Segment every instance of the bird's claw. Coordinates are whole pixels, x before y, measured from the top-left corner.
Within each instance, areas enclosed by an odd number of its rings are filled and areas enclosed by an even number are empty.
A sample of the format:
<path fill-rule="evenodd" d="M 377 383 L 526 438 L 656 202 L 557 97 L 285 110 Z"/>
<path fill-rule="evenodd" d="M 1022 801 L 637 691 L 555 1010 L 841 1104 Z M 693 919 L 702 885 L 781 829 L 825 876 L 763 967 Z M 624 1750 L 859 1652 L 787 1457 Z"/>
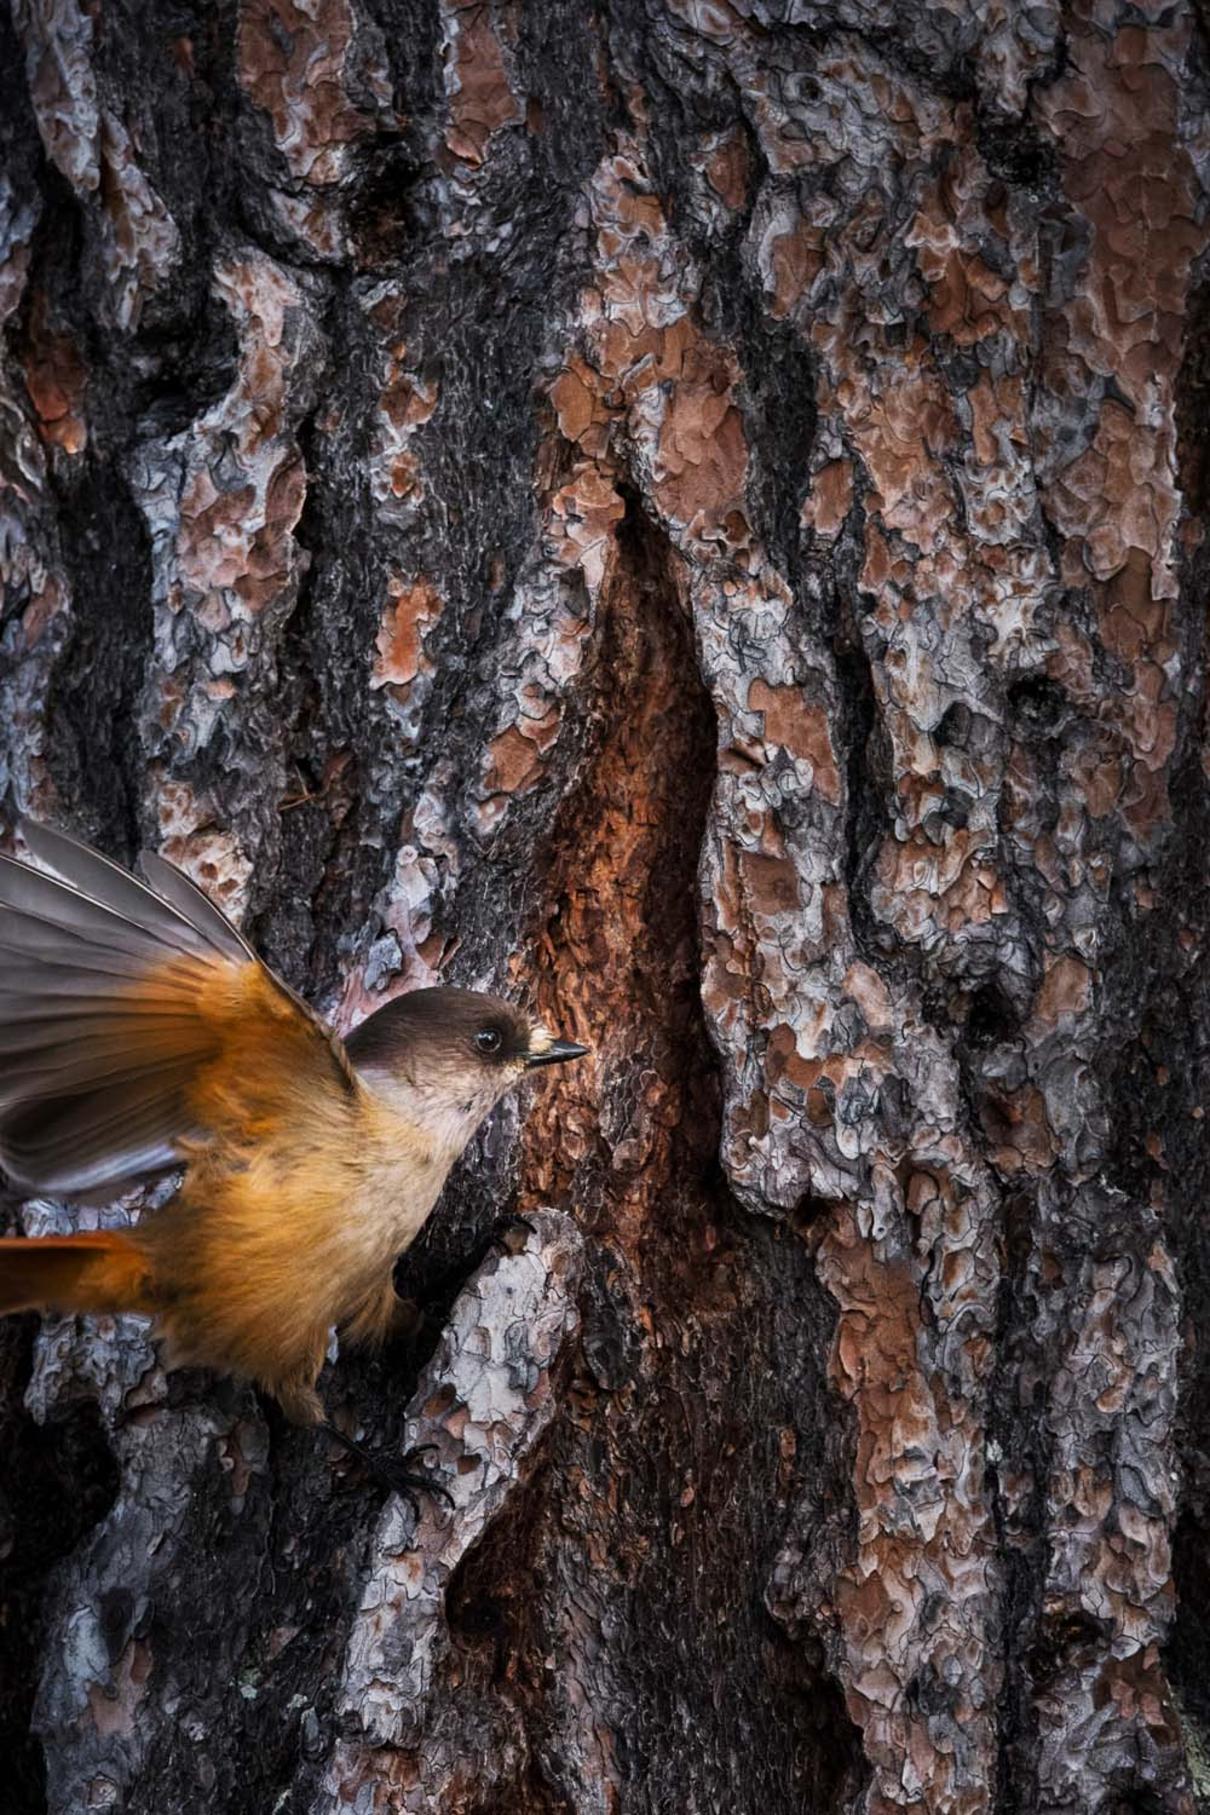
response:
<path fill-rule="evenodd" d="M 369 1473 L 390 1491 L 396 1493 L 407 1502 L 416 1520 L 420 1518 L 420 1504 L 417 1496 L 420 1491 L 443 1501 L 452 1510 L 455 1502 L 441 1478 L 421 1461 L 419 1466 L 415 1465 L 416 1459 L 422 1459 L 427 1452 L 437 1453 L 438 1446 L 431 1442 L 412 1447 L 400 1457 L 385 1456 L 370 1449 L 329 1422 L 325 1422 L 323 1428 L 332 1439 L 348 1452 L 356 1455 Z"/>
<path fill-rule="evenodd" d="M 453 1498 L 439 1475 L 422 1463 L 417 1467 L 415 1459 L 423 1457 L 426 1452 L 437 1453 L 437 1446 L 431 1442 L 409 1448 L 398 1460 L 378 1458 L 378 1471 L 385 1483 L 409 1505 L 415 1519 L 420 1517 L 418 1493 L 423 1492 L 435 1499 L 442 1500 L 451 1510 L 455 1507 Z"/>

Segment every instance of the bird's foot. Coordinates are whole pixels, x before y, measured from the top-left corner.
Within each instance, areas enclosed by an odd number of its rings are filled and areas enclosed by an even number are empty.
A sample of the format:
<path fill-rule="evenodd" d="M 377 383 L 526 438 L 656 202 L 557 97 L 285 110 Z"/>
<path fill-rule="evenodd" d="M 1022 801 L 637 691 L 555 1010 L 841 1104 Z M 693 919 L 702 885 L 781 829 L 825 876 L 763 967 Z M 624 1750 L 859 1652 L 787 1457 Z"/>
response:
<path fill-rule="evenodd" d="M 369 1473 L 390 1491 L 396 1493 L 407 1502 L 417 1520 L 420 1516 L 419 1493 L 425 1493 L 436 1499 L 442 1500 L 452 1509 L 455 1502 L 440 1476 L 422 1462 L 417 1466 L 416 1459 L 436 1450 L 436 1445 L 430 1443 L 413 1447 L 399 1457 L 376 1453 L 328 1422 L 322 1427 L 344 1449 L 357 1456 Z"/>
<path fill-rule="evenodd" d="M 375 1457 L 375 1471 L 388 1487 L 406 1501 L 416 1519 L 420 1518 L 420 1507 L 417 1495 L 422 1492 L 445 1503 L 451 1510 L 455 1507 L 453 1497 L 438 1474 L 421 1461 L 418 1466 L 415 1459 L 423 1457 L 426 1452 L 436 1452 L 437 1445 L 426 1443 L 411 1448 L 398 1458 Z"/>

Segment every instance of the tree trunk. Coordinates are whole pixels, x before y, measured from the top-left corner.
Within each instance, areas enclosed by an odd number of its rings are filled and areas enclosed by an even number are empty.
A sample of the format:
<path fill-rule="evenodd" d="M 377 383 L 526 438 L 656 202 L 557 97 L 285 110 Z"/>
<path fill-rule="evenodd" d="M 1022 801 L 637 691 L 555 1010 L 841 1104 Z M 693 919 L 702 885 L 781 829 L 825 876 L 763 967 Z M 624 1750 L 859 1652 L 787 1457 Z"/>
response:
<path fill-rule="evenodd" d="M 398 1278 L 429 1314 L 418 1349 L 333 1361 L 327 1401 L 376 1445 L 435 1441 L 457 1504 L 410 1512 L 238 1384 L 163 1372 L 138 1320 L 6 1325 L 0 1712 L 11 1815 L 289 1815 L 1151 1811 L 1210 1809 L 1210 1254 L 1204 1228 L 1208 808 L 1202 535 L 1210 380 L 1205 19 L 1189 1 L 846 0 L 19 0 L 0 30 L 1 805 L 73 827 L 121 859 L 160 846 L 243 923 L 281 974 L 345 1027 L 396 992 L 441 978 L 514 992 L 595 1052 L 488 1125 Z M 126 1222 L 138 1201 L 102 1211 L 11 1205 L 27 1230 Z"/>

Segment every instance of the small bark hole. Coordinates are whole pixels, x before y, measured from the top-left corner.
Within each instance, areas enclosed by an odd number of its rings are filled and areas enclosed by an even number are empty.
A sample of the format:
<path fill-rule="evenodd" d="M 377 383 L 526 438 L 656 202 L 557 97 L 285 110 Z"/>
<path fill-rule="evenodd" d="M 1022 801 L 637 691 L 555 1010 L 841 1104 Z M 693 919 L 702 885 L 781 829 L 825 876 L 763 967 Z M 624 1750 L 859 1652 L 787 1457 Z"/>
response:
<path fill-rule="evenodd" d="M 1009 689 L 1008 700 L 1010 712 L 1022 735 L 1032 737 L 1053 735 L 1062 725 L 1068 714 L 1070 703 L 1062 687 L 1047 677 L 1033 674 L 1018 681 Z"/>
<path fill-rule="evenodd" d="M 968 1046 L 983 1051 L 1014 1040 L 1019 1032 L 1019 1018 L 1015 1007 L 998 984 L 993 983 L 984 986 L 970 997 L 965 1023 L 965 1036 Z"/>

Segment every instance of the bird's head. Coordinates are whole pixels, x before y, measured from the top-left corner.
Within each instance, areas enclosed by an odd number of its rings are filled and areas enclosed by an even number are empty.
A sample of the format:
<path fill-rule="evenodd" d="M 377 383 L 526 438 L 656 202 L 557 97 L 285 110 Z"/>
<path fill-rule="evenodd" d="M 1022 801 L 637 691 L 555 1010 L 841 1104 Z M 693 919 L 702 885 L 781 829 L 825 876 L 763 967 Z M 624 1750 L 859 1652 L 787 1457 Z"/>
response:
<path fill-rule="evenodd" d="M 488 1111 L 532 1070 L 583 1056 L 589 1048 L 557 1036 L 514 1006 L 495 996 L 449 986 L 414 991 L 399 997 L 368 1017 L 345 1041 L 354 1068 L 367 1086 L 423 1131 L 450 1159 L 460 1152 Z"/>

